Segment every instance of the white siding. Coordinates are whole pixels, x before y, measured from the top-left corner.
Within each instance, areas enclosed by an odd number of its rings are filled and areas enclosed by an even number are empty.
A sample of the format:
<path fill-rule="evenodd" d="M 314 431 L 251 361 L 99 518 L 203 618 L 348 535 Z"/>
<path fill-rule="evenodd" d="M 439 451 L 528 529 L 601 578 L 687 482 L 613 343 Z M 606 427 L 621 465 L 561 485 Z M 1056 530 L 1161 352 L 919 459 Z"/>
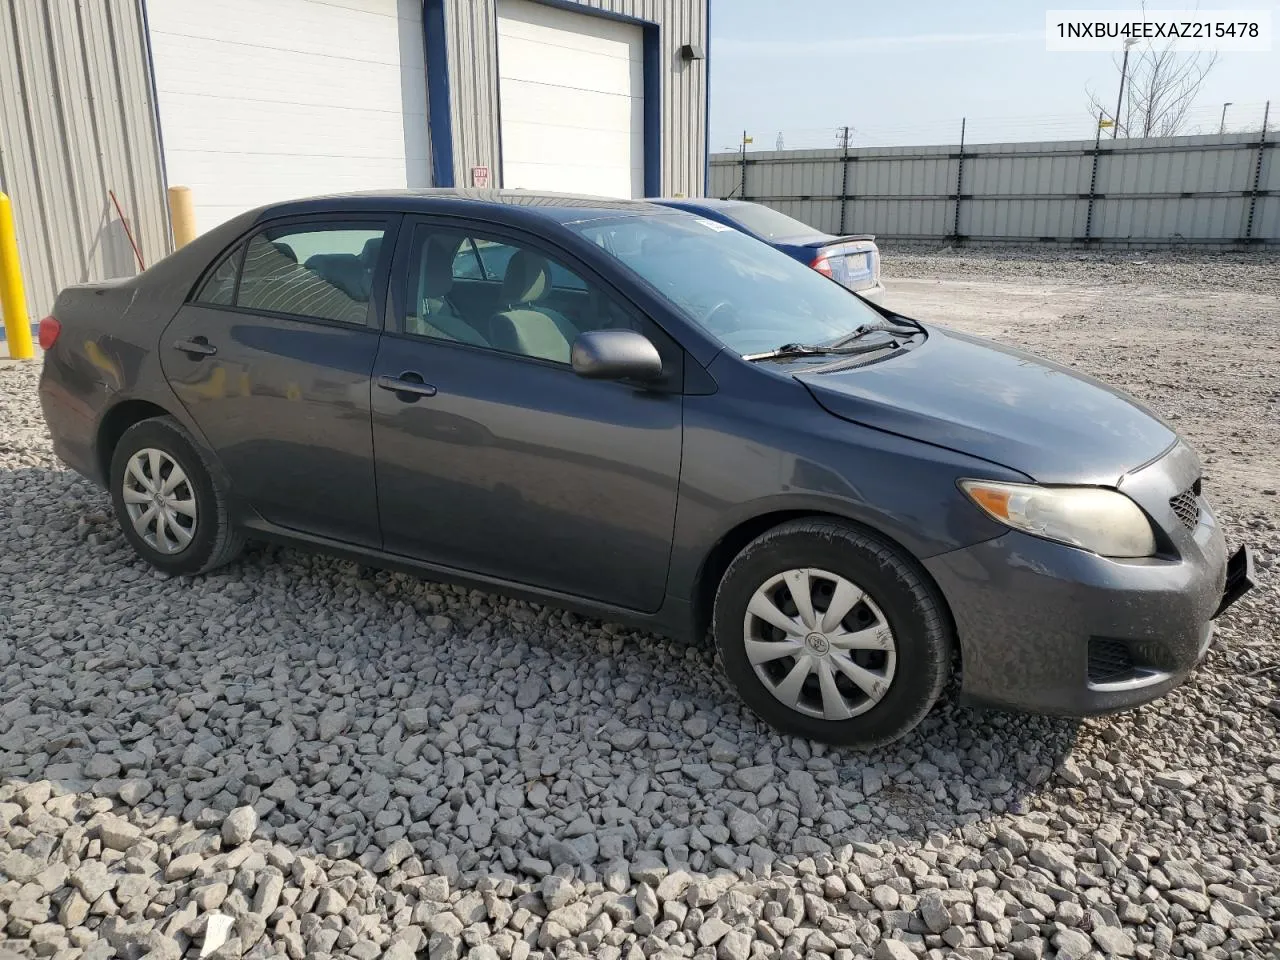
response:
<path fill-rule="evenodd" d="M 639 26 L 520 0 L 501 0 L 498 6 L 498 55 L 503 187 L 562 191 L 628 198 L 643 196 L 643 37 Z"/>
<path fill-rule="evenodd" d="M 429 186 L 430 176 L 421 4 L 415 0 L 202 0 L 148 0 L 148 12 L 167 180 L 193 189 L 198 229 L 206 230 L 249 208 L 285 199 L 341 191 Z"/>

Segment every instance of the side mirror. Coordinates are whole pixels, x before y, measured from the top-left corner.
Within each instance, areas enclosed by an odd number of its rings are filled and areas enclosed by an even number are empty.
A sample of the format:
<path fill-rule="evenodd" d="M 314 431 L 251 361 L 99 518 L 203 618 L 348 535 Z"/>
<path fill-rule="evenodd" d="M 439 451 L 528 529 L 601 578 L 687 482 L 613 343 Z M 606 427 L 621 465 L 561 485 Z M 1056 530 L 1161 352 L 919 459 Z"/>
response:
<path fill-rule="evenodd" d="M 662 375 L 662 360 L 656 348 L 650 340 L 638 332 L 622 329 L 586 331 L 577 337 L 571 347 L 571 365 L 576 374 L 588 379 L 652 381 Z"/>

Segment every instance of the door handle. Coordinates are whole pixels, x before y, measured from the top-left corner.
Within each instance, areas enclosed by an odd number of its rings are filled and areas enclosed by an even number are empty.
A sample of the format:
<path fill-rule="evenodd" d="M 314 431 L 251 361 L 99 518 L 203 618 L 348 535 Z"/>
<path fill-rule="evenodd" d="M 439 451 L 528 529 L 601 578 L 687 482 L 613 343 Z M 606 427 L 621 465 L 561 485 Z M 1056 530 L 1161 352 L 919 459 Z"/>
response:
<path fill-rule="evenodd" d="M 425 383 L 419 374 L 411 372 L 404 372 L 399 377 L 383 376 L 377 377 L 376 383 L 379 388 L 397 393 L 401 399 L 411 401 L 419 396 L 430 397 L 435 396 L 437 392 L 436 387 Z"/>
<path fill-rule="evenodd" d="M 193 338 L 176 341 L 173 345 L 174 349 L 185 353 L 192 359 L 198 360 L 208 356 L 217 355 L 217 347 L 210 344 L 204 336 L 198 336 Z"/>

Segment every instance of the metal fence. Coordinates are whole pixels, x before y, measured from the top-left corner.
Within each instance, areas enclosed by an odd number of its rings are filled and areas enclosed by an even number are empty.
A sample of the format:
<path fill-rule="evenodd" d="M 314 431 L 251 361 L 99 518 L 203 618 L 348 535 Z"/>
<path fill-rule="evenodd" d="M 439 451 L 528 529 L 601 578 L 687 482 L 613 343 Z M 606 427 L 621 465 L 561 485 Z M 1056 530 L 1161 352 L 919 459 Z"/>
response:
<path fill-rule="evenodd" d="M 1154 246 L 1187 244 L 1237 247 L 1280 244 L 1280 167 L 1275 130 L 1259 132 L 1165 138 L 808 150 L 716 154 L 711 159 L 710 196 L 759 201 L 832 234 L 873 233 L 884 239 L 919 241 L 1044 242 Z"/>
<path fill-rule="evenodd" d="M 60 287 L 70 284 L 138 273 L 134 241 L 148 264 L 167 254 L 171 247 L 160 158 L 153 119 L 141 4 L 111 0 L 41 3 L 19 1 L 0 8 L 0 190 L 12 196 L 29 314 L 34 321 L 48 311 Z"/>

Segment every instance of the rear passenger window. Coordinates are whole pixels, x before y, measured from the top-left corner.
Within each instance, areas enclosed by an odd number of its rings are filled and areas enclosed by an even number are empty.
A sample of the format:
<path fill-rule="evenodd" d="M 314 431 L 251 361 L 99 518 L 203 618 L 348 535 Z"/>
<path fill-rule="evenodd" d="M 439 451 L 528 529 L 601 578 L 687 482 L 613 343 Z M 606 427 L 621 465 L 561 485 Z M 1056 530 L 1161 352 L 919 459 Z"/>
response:
<path fill-rule="evenodd" d="M 276 228 L 258 233 L 248 243 L 235 304 L 243 309 L 276 312 L 358 325 L 367 323 L 371 291 L 385 230 L 378 224 L 349 223 L 341 226 L 321 227 L 311 224 Z"/>
<path fill-rule="evenodd" d="M 196 302 L 205 304 L 231 306 L 233 302 L 243 246 L 238 246 L 227 255 L 219 265 L 208 277 L 195 297 Z"/>

